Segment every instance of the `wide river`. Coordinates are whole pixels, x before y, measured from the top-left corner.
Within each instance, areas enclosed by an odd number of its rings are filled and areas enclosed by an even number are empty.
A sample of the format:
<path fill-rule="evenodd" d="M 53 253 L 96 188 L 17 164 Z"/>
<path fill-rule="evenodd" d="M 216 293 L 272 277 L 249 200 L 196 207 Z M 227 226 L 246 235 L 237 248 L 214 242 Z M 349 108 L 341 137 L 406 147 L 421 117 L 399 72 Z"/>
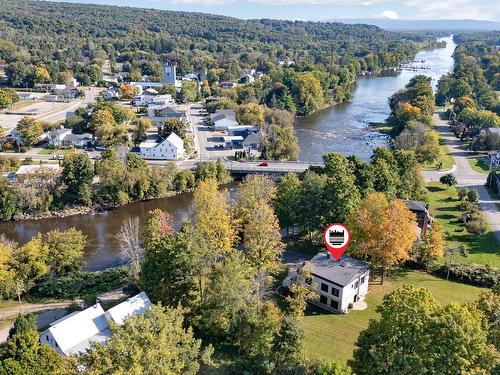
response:
<path fill-rule="evenodd" d="M 420 52 L 414 60 L 425 62 L 411 64 L 428 68 L 417 71 L 387 72 L 378 76 L 363 76 L 358 79 L 352 101 L 323 110 L 308 117 L 297 120 L 296 129 L 301 149 L 300 159 L 304 161 L 320 161 L 322 155 L 328 152 L 337 151 L 347 155 L 355 154 L 365 159 L 370 158 L 373 148 L 386 145 L 386 138 L 366 130 L 368 122 L 383 122 L 389 115 L 388 97 L 408 83 L 411 78 L 417 74 L 424 74 L 432 77 L 436 83 L 440 76 L 454 69 L 452 55 L 455 45 L 451 38 L 446 38 L 447 44 L 446 48 Z M 39 232 L 75 227 L 85 233 L 88 243 L 85 256 L 86 269 L 92 271 L 120 264 L 118 244 L 114 237 L 124 221 L 131 217 L 139 217 L 142 223 L 152 209 L 159 208 L 173 215 L 176 228 L 180 227 L 183 219 L 191 217 L 193 208 L 192 203 L 192 194 L 186 193 L 174 197 L 134 203 L 104 214 L 94 215 L 83 215 L 63 218 L 0 223 L 0 233 L 20 243 L 24 243 Z M 236 193 L 235 185 L 231 184 L 227 186 L 233 197 Z"/>

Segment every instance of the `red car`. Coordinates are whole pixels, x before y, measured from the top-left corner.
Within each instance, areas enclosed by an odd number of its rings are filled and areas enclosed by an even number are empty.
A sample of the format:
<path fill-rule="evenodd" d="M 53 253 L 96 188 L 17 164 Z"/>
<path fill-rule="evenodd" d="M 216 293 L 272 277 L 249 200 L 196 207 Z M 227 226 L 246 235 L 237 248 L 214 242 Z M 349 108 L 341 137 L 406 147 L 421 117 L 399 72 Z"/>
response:
<path fill-rule="evenodd" d="M 268 163 L 267 162 L 263 162 L 257 165 L 260 167 L 267 167 L 268 165 Z"/>

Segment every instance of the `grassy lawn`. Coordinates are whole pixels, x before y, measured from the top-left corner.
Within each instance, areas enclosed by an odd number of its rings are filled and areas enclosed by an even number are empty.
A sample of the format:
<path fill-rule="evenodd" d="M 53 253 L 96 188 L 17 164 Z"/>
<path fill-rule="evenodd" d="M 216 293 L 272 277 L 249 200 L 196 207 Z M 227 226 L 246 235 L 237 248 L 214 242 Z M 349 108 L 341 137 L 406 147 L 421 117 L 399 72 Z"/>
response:
<path fill-rule="evenodd" d="M 441 170 L 450 170 L 453 166 L 453 159 L 449 152 L 449 149 L 440 135 L 439 140 L 440 145 L 439 148 L 439 155 L 438 159 L 434 162 L 429 164 L 424 164 L 423 167 L 424 170 L 436 170 L 437 166 L 442 163 Z"/>
<path fill-rule="evenodd" d="M 465 229 L 461 232 L 455 232 L 456 229 L 463 228 L 459 221 L 461 214 L 460 206 L 455 187 L 449 188 L 442 184 L 437 182 L 433 182 L 426 185 L 429 192 L 426 196 L 430 206 L 430 211 L 433 218 L 443 224 L 445 231 L 449 236 L 448 241 L 465 245 L 469 251 L 470 255 L 466 258 L 460 256 L 456 256 L 455 260 L 463 262 L 472 262 L 482 264 L 489 264 L 496 267 L 500 267 L 500 246 L 490 228 L 482 235 L 469 234 Z"/>
<path fill-rule="evenodd" d="M 70 149 L 54 149 L 44 148 L 37 154 L 42 155 L 65 155 L 74 150 Z"/>
<path fill-rule="evenodd" d="M 363 311 L 352 311 L 345 315 L 330 314 L 318 309 L 308 308 L 303 323 L 305 334 L 305 343 L 309 355 L 314 358 L 332 360 L 346 360 L 351 358 L 355 342 L 360 332 L 368 326 L 369 319 L 377 319 L 379 314 L 375 312 L 375 307 L 380 304 L 385 294 L 405 284 L 412 284 L 429 289 L 435 298 L 441 303 L 457 302 L 462 303 L 475 300 L 483 289 L 468 285 L 444 280 L 420 271 L 411 270 L 401 275 L 390 277 L 381 285 L 371 285 L 370 290 L 366 297 L 368 308 Z"/>
<path fill-rule="evenodd" d="M 489 167 L 489 166 L 484 160 L 484 154 L 480 154 L 478 155 L 472 155 L 468 157 L 469 163 L 474 171 L 487 174 L 490 172 Z"/>

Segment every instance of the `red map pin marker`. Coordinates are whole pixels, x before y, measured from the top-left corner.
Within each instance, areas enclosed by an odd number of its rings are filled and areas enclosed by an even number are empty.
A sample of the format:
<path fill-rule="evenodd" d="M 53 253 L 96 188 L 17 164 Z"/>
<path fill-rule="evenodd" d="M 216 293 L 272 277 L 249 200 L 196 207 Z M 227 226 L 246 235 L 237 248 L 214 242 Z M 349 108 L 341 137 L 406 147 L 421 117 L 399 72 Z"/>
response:
<path fill-rule="evenodd" d="M 330 224 L 325 230 L 323 237 L 325 245 L 332 256 L 334 258 L 338 261 L 344 253 L 349 243 L 350 239 L 350 233 L 348 229 L 345 225 L 337 223 Z"/>

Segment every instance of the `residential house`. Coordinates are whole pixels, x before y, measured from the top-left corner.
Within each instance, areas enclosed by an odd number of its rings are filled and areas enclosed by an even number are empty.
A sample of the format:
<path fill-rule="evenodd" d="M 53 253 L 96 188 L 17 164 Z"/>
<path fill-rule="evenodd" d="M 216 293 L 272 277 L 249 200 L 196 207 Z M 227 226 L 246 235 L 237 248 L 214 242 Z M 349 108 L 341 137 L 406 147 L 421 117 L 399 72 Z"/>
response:
<path fill-rule="evenodd" d="M 144 159 L 167 160 L 178 160 L 182 159 L 185 155 L 184 142 L 179 136 L 172 132 L 167 138 L 160 142 L 158 142 L 155 140 L 148 140 L 144 142 L 139 145 L 140 152 L 140 156 Z"/>
<path fill-rule="evenodd" d="M 78 148 L 86 147 L 93 142 L 92 134 L 88 133 L 80 134 L 72 134 L 72 130 L 62 127 L 48 133 L 49 145 L 56 147 L 71 146 Z"/>
<path fill-rule="evenodd" d="M 496 150 L 498 151 L 489 151 L 487 156 L 486 161 L 491 171 L 492 170 L 496 170 L 500 168 L 500 151 Z"/>
<path fill-rule="evenodd" d="M 16 128 L 13 128 L 9 137 L 16 145 L 21 146 L 23 145 L 23 140 L 21 132 Z M 45 133 L 43 133 L 35 143 L 35 144 L 40 142 L 47 138 L 47 134 Z"/>
<path fill-rule="evenodd" d="M 416 230 L 419 237 L 424 237 L 428 228 L 432 222 L 432 219 L 429 213 L 428 208 L 428 204 L 422 201 L 408 200 L 404 200 L 405 204 L 410 211 L 416 214 L 416 222 L 417 220 Z"/>
<path fill-rule="evenodd" d="M 342 256 L 339 261 L 335 260 L 328 252 L 322 252 L 315 255 L 310 261 L 298 266 L 310 268 L 311 274 L 311 282 L 317 288 L 318 298 L 308 302 L 328 311 L 339 313 L 345 313 L 357 303 L 363 301 L 368 291 L 368 287 L 370 272 L 370 266 L 366 263 L 351 257 L 346 256 Z M 288 286 L 294 282 L 294 278 L 297 273 L 297 269 L 290 269 L 288 277 L 284 280 L 283 285 Z"/>
<path fill-rule="evenodd" d="M 119 94 L 116 89 L 110 88 L 102 93 L 102 96 L 104 100 L 118 100 L 119 98 Z"/>
<path fill-rule="evenodd" d="M 245 74 L 239 78 L 238 83 L 243 84 L 249 84 L 254 82 L 255 80 L 254 76 L 249 74 Z"/>
<path fill-rule="evenodd" d="M 103 344 L 111 337 L 112 333 L 109 326 L 111 321 L 122 326 L 126 317 L 133 317 L 141 314 L 152 305 L 146 294 L 142 292 L 105 312 L 100 304 L 98 303 L 82 311 L 77 311 L 62 318 L 52 323 L 47 330 L 40 334 L 40 342 L 54 348 L 59 354 L 68 356 L 81 354 L 88 350 L 92 342 L 97 342 Z"/>
<path fill-rule="evenodd" d="M 49 132 L 47 137 L 49 142 L 49 145 L 56 147 L 58 147 L 62 146 L 62 142 L 64 138 L 68 135 L 72 133 L 72 130 L 70 129 L 65 128 L 61 126 L 60 128 L 53 130 Z"/>
<path fill-rule="evenodd" d="M 232 82 L 226 81 L 228 82 L 221 82 L 220 84 L 220 88 L 223 89 L 232 89 L 234 87 L 234 83 Z"/>
<path fill-rule="evenodd" d="M 189 73 L 185 75 L 182 79 L 182 80 L 193 81 L 198 81 L 198 75 L 194 73 Z"/>
<path fill-rule="evenodd" d="M 153 123 L 158 125 L 162 124 L 165 120 L 174 118 L 184 122 L 187 119 L 185 111 L 178 110 L 175 104 L 166 105 L 162 104 L 150 104 L 147 109 L 148 111 L 148 117 Z"/>
<path fill-rule="evenodd" d="M 261 139 L 259 134 L 255 132 L 250 132 L 244 140 L 242 146 L 243 144 L 243 148 L 253 150 L 260 150 L 262 144 Z"/>

